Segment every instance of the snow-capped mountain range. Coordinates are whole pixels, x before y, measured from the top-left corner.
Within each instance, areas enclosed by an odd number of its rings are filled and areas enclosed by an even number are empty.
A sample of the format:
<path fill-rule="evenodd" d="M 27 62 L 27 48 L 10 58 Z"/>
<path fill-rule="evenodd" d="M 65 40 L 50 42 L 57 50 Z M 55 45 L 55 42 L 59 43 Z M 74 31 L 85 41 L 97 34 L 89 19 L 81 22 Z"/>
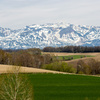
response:
<path fill-rule="evenodd" d="M 49 46 L 57 47 L 71 45 L 91 46 L 100 46 L 100 27 L 96 26 L 95 26 L 77 25 L 61 23 L 47 23 L 49 24 L 38 25 L 36 24 L 24 27 L 24 28 L 16 30 L 12 30 L 8 28 L 4 28 L 0 27 L 0 48 L 5 49 L 19 49 L 36 48 L 43 48 Z"/>

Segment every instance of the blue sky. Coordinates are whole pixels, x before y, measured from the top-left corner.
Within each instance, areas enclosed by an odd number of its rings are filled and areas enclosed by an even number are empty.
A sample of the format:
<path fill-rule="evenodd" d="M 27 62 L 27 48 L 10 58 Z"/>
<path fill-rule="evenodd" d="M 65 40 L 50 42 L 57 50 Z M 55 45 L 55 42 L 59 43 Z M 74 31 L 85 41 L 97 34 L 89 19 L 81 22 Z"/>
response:
<path fill-rule="evenodd" d="M 38 24 L 53 23 L 60 22 L 64 22 L 79 25 L 87 25 L 100 26 L 100 0 L 0 0 L 0 27 L 5 27 L 15 29 L 25 27 L 27 25 Z"/>

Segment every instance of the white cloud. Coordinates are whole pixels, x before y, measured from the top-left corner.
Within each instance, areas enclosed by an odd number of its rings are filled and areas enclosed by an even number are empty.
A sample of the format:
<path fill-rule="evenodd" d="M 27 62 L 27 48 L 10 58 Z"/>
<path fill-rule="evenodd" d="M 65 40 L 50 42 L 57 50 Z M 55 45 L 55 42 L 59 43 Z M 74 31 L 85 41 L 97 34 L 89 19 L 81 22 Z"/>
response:
<path fill-rule="evenodd" d="M 99 25 L 100 19 L 100 1 L 98 0 L 92 1 L 94 0 L 0 0 L 0 26 L 3 27 L 17 28 L 21 28 L 27 25 L 32 24 L 38 24 L 52 22 L 58 22 L 63 21 L 68 23 L 79 24 L 95 25 Z"/>

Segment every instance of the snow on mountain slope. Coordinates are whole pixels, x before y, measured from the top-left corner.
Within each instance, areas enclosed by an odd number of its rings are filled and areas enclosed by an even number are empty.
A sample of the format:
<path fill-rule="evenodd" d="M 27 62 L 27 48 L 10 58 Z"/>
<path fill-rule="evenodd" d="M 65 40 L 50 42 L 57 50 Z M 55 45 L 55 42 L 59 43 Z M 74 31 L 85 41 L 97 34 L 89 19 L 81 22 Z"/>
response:
<path fill-rule="evenodd" d="M 47 23 L 49 24 L 37 25 L 36 24 L 29 26 L 24 27 L 26 28 L 16 30 L 12 30 L 8 28 L 4 28 L 0 27 L 0 48 L 5 49 L 18 49 L 35 48 L 42 48 L 47 46 L 51 46 L 55 47 L 59 46 L 74 45 L 92 46 L 100 46 L 100 27 L 91 26 L 87 26 L 83 25 L 84 26 L 78 25 L 77 26 L 72 24 L 57 23 L 53 24 L 54 23 Z"/>

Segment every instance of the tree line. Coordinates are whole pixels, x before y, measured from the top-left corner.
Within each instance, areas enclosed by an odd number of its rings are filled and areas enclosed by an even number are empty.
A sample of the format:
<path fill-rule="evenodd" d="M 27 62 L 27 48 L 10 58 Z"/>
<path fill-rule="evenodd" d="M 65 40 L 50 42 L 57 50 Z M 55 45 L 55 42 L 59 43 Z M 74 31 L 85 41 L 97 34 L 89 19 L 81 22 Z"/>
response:
<path fill-rule="evenodd" d="M 0 64 L 14 65 L 21 66 L 32 67 L 36 67 L 40 68 L 43 64 L 48 64 L 54 61 L 53 60 L 53 59 L 51 55 L 47 54 L 41 54 L 41 50 L 37 48 L 31 48 L 33 49 L 19 50 L 4 50 L 0 49 Z"/>
<path fill-rule="evenodd" d="M 100 46 L 89 47 L 87 46 L 66 46 L 62 47 L 47 47 L 43 48 L 43 52 L 63 52 L 76 53 L 82 53 L 95 52 L 100 52 Z"/>

